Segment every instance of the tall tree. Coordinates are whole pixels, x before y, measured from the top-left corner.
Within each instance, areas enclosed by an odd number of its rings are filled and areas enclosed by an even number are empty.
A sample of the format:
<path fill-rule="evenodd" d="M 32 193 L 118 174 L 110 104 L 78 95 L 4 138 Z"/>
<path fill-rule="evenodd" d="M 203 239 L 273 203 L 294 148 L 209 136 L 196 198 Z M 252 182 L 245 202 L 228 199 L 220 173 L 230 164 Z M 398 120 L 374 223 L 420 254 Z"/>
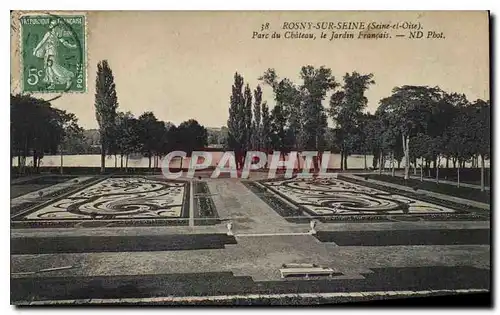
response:
<path fill-rule="evenodd" d="M 377 115 L 367 115 L 365 123 L 363 124 L 364 142 L 368 150 L 373 154 L 373 158 L 372 165 L 374 169 L 378 166 L 380 174 L 383 166 L 382 162 L 383 150 L 384 147 L 383 138 L 384 125 L 382 119 Z"/>
<path fill-rule="evenodd" d="M 366 107 L 368 101 L 364 94 L 371 84 L 375 84 L 372 73 L 363 75 L 356 72 L 351 73 L 353 74 L 346 73 L 343 78 L 343 82 L 342 90 L 333 94 L 330 99 L 330 107 L 329 114 L 336 123 L 338 127 L 342 130 L 343 138 L 343 142 L 341 146 L 341 169 L 347 169 L 347 158 L 351 151 L 355 148 L 357 139 L 360 139 L 359 132 L 363 119 L 363 111 Z"/>
<path fill-rule="evenodd" d="M 116 111 L 118 107 L 118 102 L 113 73 L 109 65 L 107 60 L 103 60 L 98 63 L 97 68 L 95 102 L 96 118 L 99 125 L 99 129 L 101 140 L 101 173 L 105 172 L 105 157 L 107 152 L 109 152 L 112 147 L 113 136 L 113 131 L 115 127 L 116 115 Z"/>
<path fill-rule="evenodd" d="M 299 88 L 301 97 L 301 108 L 300 115 L 302 115 L 302 123 L 300 141 L 301 147 L 306 150 L 320 150 L 324 141 L 324 136 L 327 126 L 327 121 L 323 104 L 322 103 L 326 95 L 330 90 L 334 90 L 338 85 L 330 69 L 322 66 L 319 69 L 310 65 L 301 67 L 300 75 L 302 82 Z M 315 170 L 319 168 L 318 159 L 314 157 L 313 161 Z"/>
<path fill-rule="evenodd" d="M 374 132 L 374 124 L 376 120 L 376 116 L 369 114 L 371 113 L 367 113 L 362 115 L 360 121 L 358 151 L 364 155 L 364 169 L 368 169 L 367 160 L 367 155 L 372 153 L 375 157 L 375 152 L 378 148 L 371 134 Z"/>
<path fill-rule="evenodd" d="M 253 112 L 252 135 L 252 149 L 256 150 L 260 150 L 261 146 L 261 139 L 262 135 L 261 126 L 261 112 L 262 94 L 262 90 L 259 84 L 254 91 L 254 101 Z"/>
<path fill-rule="evenodd" d="M 192 151 L 201 149 L 207 145 L 208 134 L 206 128 L 198 123 L 199 122 L 191 118 L 190 120 L 181 123 L 178 127 L 178 137 L 180 148 L 188 153 L 188 155 L 191 155 Z"/>
<path fill-rule="evenodd" d="M 246 106 L 245 99 L 243 92 L 244 79 L 237 71 L 234 76 L 234 82 L 232 86 L 232 92 L 230 98 L 229 116 L 227 124 L 228 128 L 228 146 L 235 151 L 237 167 L 242 168 L 242 152 L 245 148 L 246 144 L 246 121 Z"/>
<path fill-rule="evenodd" d="M 475 148 L 476 154 L 480 155 L 481 163 L 481 190 L 484 191 L 485 189 L 485 160 L 490 158 L 490 154 L 491 149 L 490 145 L 491 131 L 491 109 L 489 101 L 486 101 L 478 99 L 471 105 L 472 125 L 467 126 L 472 129 L 474 133 L 475 144 Z"/>
<path fill-rule="evenodd" d="M 266 151 L 267 152 L 269 152 L 272 147 L 272 140 L 271 119 L 267 102 L 264 101 L 262 105 L 262 136 L 261 140 L 262 142 L 262 149 Z"/>
<path fill-rule="evenodd" d="M 447 139 L 446 150 L 458 163 L 457 174 L 457 186 L 460 187 L 460 170 L 462 163 L 474 155 L 476 148 L 476 139 L 474 127 L 474 118 L 472 114 L 472 107 L 468 106 L 463 108 L 460 108 L 451 125 L 445 130 L 445 138 Z"/>
<path fill-rule="evenodd" d="M 136 153 L 137 152 L 141 152 L 141 126 L 140 122 L 137 118 L 133 117 L 127 117 L 124 122 L 125 126 L 123 132 L 124 141 L 123 146 L 123 152 L 125 155 L 126 159 L 125 168 L 128 172 L 128 163 L 130 154 Z"/>
<path fill-rule="evenodd" d="M 276 103 L 272 116 L 272 121 L 274 133 L 273 140 L 274 146 L 282 151 L 282 152 L 300 148 L 301 123 L 302 123 L 300 114 L 301 98 L 300 92 L 293 83 L 293 82 L 286 78 L 280 80 L 276 73 L 275 69 L 270 68 L 266 70 L 259 80 L 273 89 L 274 99 Z"/>
<path fill-rule="evenodd" d="M 270 119 L 271 125 L 272 142 L 273 148 L 278 149 L 282 154 L 286 149 L 286 129 L 285 131 L 286 123 L 286 117 L 283 108 L 281 104 L 276 104 L 271 111 L 271 115 Z"/>
<path fill-rule="evenodd" d="M 424 159 L 429 159 L 429 146 L 432 141 L 431 137 L 423 133 L 417 133 L 410 139 L 409 144 L 409 151 L 410 159 L 414 161 L 414 174 L 416 173 L 417 163 L 417 159 L 420 159 L 421 163 L 420 164 L 420 180 L 423 181 L 423 163 Z"/>
<path fill-rule="evenodd" d="M 164 123 L 158 120 L 152 112 L 145 112 L 138 118 L 139 124 L 139 131 L 140 135 L 139 137 L 141 145 L 141 151 L 144 156 L 148 157 L 148 168 L 151 168 L 151 163 L 153 157 L 158 155 L 162 150 L 162 140 L 163 136 L 166 132 Z"/>
<path fill-rule="evenodd" d="M 56 154 L 61 148 L 62 143 L 74 132 L 75 140 L 78 132 L 82 130 L 77 123 L 76 115 L 51 107 L 50 102 L 27 95 L 19 95 L 11 95 L 11 154 L 17 153 L 19 170 L 24 173 L 26 162 L 26 157 L 31 154 L 33 158 L 33 168 L 37 170 L 45 153 Z"/>
<path fill-rule="evenodd" d="M 400 136 L 405 158 L 405 179 L 409 179 L 409 145 L 411 137 L 420 132 L 426 134 L 434 109 L 442 99 L 443 93 L 438 87 L 416 86 L 402 86 L 393 89 L 392 95 L 381 100 L 377 112 L 390 122 L 391 128 Z"/>
<path fill-rule="evenodd" d="M 137 148 L 137 145 L 130 145 L 138 138 L 136 134 L 133 134 L 134 129 L 133 128 L 134 124 L 133 122 L 134 118 L 131 112 L 122 113 L 124 112 L 118 112 L 116 118 L 116 125 L 114 138 L 115 140 L 116 152 L 120 157 L 120 168 L 123 168 L 123 157 L 131 153 L 132 150 Z"/>
<path fill-rule="evenodd" d="M 244 130 L 245 135 L 244 138 L 244 149 L 245 151 L 250 150 L 252 146 L 252 141 L 251 143 L 252 137 L 252 92 L 249 85 L 247 84 L 245 88 L 244 95 L 245 100 L 244 121 L 245 121 Z"/>

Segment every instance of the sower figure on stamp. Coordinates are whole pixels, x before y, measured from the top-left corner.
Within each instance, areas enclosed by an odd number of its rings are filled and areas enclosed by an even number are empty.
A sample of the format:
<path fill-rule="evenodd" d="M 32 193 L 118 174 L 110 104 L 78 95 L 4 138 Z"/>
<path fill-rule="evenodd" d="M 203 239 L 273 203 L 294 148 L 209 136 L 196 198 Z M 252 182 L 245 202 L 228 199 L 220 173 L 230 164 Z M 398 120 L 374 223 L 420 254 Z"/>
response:
<path fill-rule="evenodd" d="M 71 85 L 75 74 L 61 65 L 58 58 L 59 57 L 58 48 L 61 43 L 66 47 L 73 49 L 77 48 L 76 44 L 72 44 L 63 38 L 64 33 L 57 19 L 53 19 L 49 25 L 49 29 L 45 34 L 43 38 L 33 50 L 34 55 L 39 58 L 44 58 L 44 67 L 45 75 L 42 81 L 49 84 L 48 89 L 53 89 L 56 84 L 65 84 L 67 90 Z"/>

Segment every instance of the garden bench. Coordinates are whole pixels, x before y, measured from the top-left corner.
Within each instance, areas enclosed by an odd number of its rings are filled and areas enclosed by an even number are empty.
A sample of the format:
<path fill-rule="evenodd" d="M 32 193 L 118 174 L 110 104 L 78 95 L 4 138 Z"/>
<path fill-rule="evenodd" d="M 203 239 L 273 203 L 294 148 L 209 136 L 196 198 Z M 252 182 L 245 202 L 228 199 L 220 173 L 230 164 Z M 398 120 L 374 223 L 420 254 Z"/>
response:
<path fill-rule="evenodd" d="M 314 267 L 308 267 L 304 268 L 284 268 L 280 269 L 281 277 L 284 278 L 293 276 L 297 277 L 301 277 L 304 276 L 307 278 L 310 276 L 326 276 L 324 275 L 332 276 L 335 272 L 334 270 L 330 268 Z"/>

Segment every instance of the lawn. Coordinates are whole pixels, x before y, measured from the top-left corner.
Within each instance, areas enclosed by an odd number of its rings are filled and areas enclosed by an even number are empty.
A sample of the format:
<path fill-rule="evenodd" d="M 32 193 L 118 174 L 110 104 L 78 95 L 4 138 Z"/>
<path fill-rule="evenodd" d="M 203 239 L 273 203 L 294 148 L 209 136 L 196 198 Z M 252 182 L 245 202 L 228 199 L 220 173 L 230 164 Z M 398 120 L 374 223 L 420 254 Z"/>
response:
<path fill-rule="evenodd" d="M 61 183 L 67 181 L 71 179 L 76 178 L 76 176 L 43 176 L 45 177 L 35 178 L 16 184 L 11 184 L 10 194 L 10 198 L 12 199 L 28 193 L 49 187 L 53 185 Z"/>
<path fill-rule="evenodd" d="M 446 194 L 448 195 L 490 204 L 490 191 L 485 191 L 483 192 L 479 189 L 472 188 L 466 187 L 457 187 L 453 185 L 449 184 L 441 183 L 438 184 L 434 182 L 424 181 L 421 182 L 420 180 L 411 178 L 406 180 L 402 177 L 386 175 L 370 174 L 371 175 L 366 175 L 368 178 L 387 182 L 406 186 L 418 189 L 426 190 L 438 193 Z"/>

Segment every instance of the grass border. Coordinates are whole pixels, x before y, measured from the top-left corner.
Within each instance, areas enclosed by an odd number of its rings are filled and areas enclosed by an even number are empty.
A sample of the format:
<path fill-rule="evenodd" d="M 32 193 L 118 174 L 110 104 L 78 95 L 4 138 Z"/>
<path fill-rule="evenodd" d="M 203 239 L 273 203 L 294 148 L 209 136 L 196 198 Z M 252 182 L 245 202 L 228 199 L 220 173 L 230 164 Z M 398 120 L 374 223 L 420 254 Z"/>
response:
<path fill-rule="evenodd" d="M 370 179 L 377 180 L 414 189 L 424 190 L 454 197 L 461 198 L 477 202 L 479 202 L 491 205 L 491 191 L 482 191 L 479 189 L 468 187 L 457 187 L 451 184 L 445 183 L 441 183 L 437 184 L 436 182 L 426 180 L 422 181 L 414 178 L 405 179 L 399 176 L 392 176 L 385 174 L 376 174 L 358 175 L 354 174 L 354 176 L 368 177 Z"/>

